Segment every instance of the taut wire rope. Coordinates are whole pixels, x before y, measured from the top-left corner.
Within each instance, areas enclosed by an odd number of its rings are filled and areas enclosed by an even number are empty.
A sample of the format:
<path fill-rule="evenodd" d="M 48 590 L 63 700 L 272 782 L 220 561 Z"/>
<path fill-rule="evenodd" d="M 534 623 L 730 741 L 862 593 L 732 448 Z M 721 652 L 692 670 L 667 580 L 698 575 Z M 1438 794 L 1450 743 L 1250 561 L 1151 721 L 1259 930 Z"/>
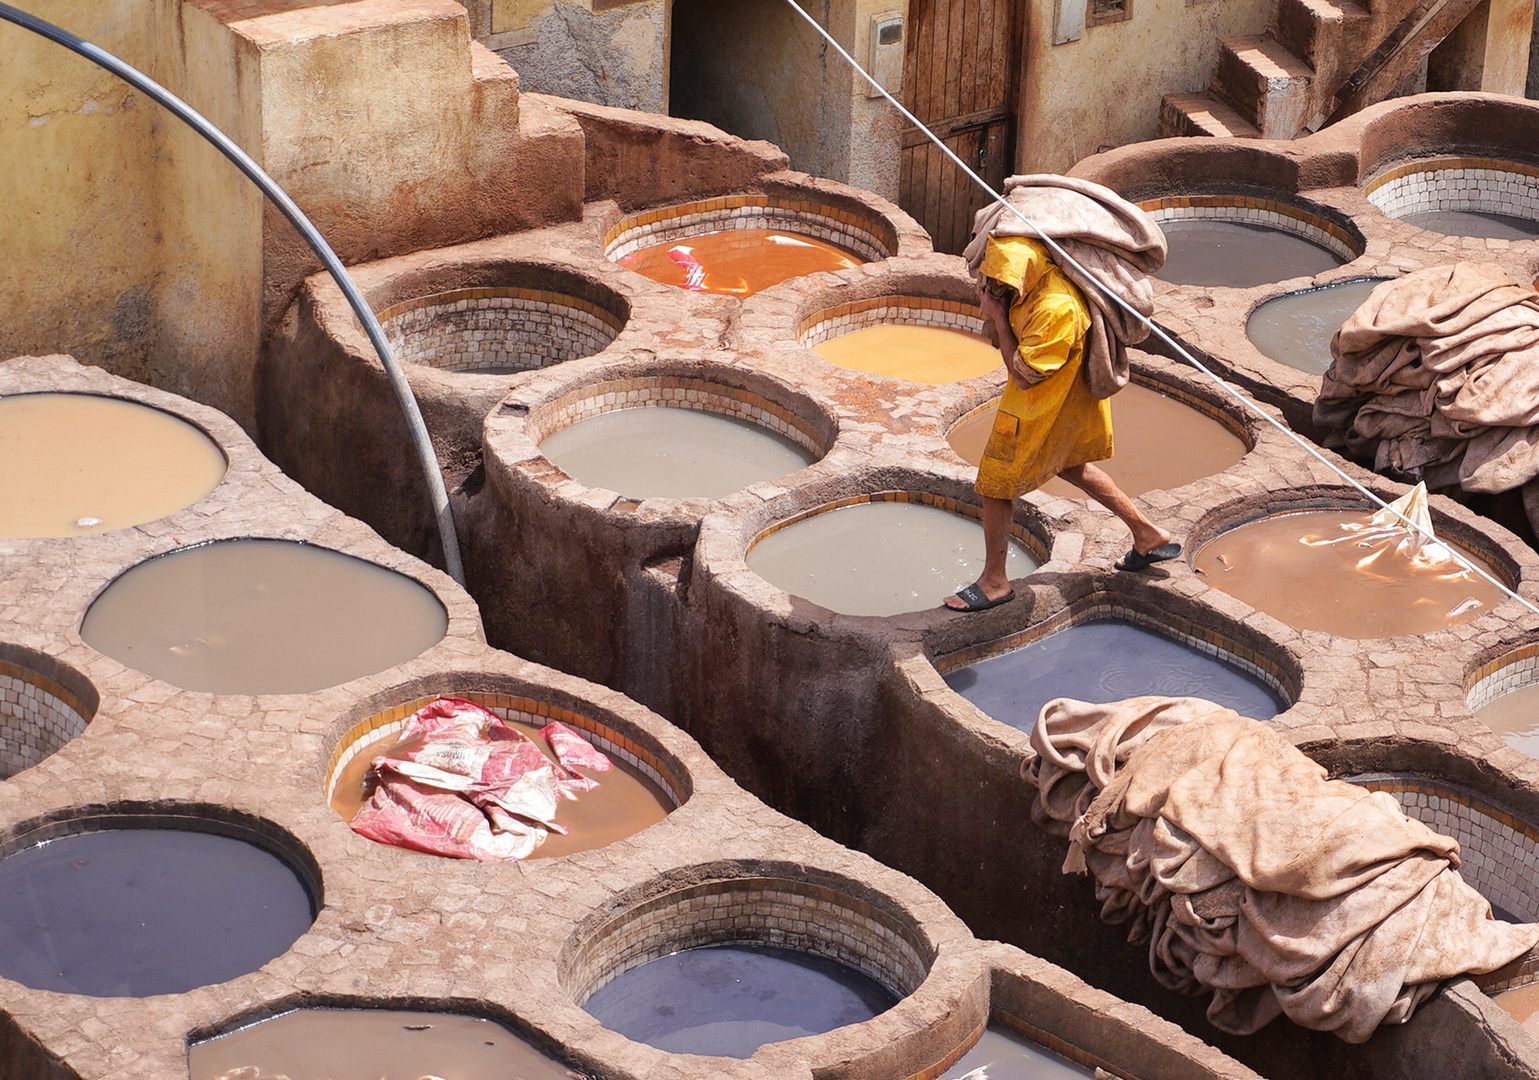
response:
<path fill-rule="evenodd" d="M 1284 435 L 1382 510 L 1388 511 L 1401 521 L 1411 533 L 1435 540 L 1413 521 L 1327 458 L 1314 446 L 1264 410 L 1260 405 L 1229 384 L 1194 356 L 1162 328 L 1127 303 L 1115 290 L 1102 286 L 1096 275 L 1075 259 L 1000 193 L 996 191 L 878 81 L 809 13 L 794 0 L 785 0 L 791 9 L 817 32 L 819 36 L 906 119 L 994 201 L 1032 230 L 1053 253 L 1056 259 L 1073 267 L 1119 307 L 1139 321 L 1182 360 L 1206 376 L 1223 392 Z M 1475 562 L 1465 557 L 1451 544 L 1443 544 L 1444 548 L 1459 565 L 1477 575 L 1536 614 L 1539 608 Z"/>

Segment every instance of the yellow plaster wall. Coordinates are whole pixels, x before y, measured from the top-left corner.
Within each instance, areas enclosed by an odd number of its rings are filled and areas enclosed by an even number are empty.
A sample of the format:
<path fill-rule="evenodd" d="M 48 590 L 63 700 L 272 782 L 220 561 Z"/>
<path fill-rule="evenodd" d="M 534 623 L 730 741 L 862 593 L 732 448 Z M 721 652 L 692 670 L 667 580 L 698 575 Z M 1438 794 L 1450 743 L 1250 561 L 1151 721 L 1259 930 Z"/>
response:
<path fill-rule="evenodd" d="M 1086 28 L 1080 41 L 1052 45 L 1055 0 L 1032 0 L 1029 10 L 1021 87 L 1016 169 L 1021 172 L 1062 172 L 1100 148 L 1153 138 L 1162 95 L 1205 89 L 1213 73 L 1219 36 L 1263 33 L 1276 0 L 1216 0 L 1188 5 L 1187 0 L 1130 0 L 1133 15 L 1127 21 Z"/>

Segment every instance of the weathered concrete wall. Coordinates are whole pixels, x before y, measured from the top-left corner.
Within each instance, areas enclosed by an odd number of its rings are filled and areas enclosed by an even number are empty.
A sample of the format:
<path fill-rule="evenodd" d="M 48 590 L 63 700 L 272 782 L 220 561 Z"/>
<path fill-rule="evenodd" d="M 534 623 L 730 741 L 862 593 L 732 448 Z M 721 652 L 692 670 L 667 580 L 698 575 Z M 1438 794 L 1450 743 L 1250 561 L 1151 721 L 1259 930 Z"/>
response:
<path fill-rule="evenodd" d="M 1065 172 L 1078 160 L 1105 148 L 1154 138 L 1161 95 L 1204 90 L 1213 74 L 1219 36 L 1263 33 L 1275 5 L 1274 0 L 1213 0 L 1204 4 L 1179 0 L 1131 0 L 1131 19 L 1085 29 L 1079 40 L 1053 45 L 1055 0 L 1034 0 L 1027 21 L 1018 116 L 1017 169 L 1021 172 Z"/>
<path fill-rule="evenodd" d="M 786 150 L 795 169 L 857 185 L 893 199 L 897 189 L 900 118 L 885 100 L 867 98 L 868 85 L 780 0 L 742 0 L 728 5 L 712 0 L 675 0 L 670 111 L 675 115 L 707 121 L 744 138 L 768 140 Z M 804 6 L 862 63 L 867 56 L 873 15 L 906 11 L 906 0 L 821 0 Z"/>
<path fill-rule="evenodd" d="M 475 26 L 475 33 L 518 71 L 525 89 L 605 105 L 655 112 L 668 112 L 669 28 L 672 0 L 474 0 L 469 6 L 474 21 L 478 10 L 485 11 L 485 30 Z"/>

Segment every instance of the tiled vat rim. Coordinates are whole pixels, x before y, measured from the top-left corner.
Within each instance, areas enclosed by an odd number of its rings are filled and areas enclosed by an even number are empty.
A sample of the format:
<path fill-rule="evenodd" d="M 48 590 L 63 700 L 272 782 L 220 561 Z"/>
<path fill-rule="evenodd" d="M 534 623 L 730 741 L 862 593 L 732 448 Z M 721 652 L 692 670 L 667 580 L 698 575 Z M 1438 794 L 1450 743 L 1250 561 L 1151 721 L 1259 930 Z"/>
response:
<path fill-rule="evenodd" d="M 799 200 L 760 195 L 734 195 L 652 210 L 625 218 L 610 229 L 604 237 L 605 255 L 616 261 L 641 248 L 710 232 L 756 228 L 779 229 L 834 243 L 871 262 L 889 256 L 890 247 L 873 228 L 871 217 L 813 200 Z"/>
<path fill-rule="evenodd" d="M 65 687 L 28 667 L 0 659 L 0 779 L 7 778 L 41 761 L 84 731 L 93 711 Z"/>
<path fill-rule="evenodd" d="M 1254 196 L 1213 194 L 1172 196 L 1142 201 L 1138 204 L 1158 222 L 1201 219 L 1234 221 L 1282 230 L 1316 243 L 1349 262 L 1361 254 L 1359 242 L 1347 229 L 1323 216 L 1283 201 Z"/>
<path fill-rule="evenodd" d="M 1533 642 L 1513 649 L 1478 666 L 1467 678 L 1467 701 L 1472 711 L 1477 711 L 1498 698 L 1539 681 L 1539 642 Z"/>
<path fill-rule="evenodd" d="M 848 497 L 811 508 L 776 522 L 756 535 L 748 546 L 749 550 L 765 537 L 822 513 L 871 502 L 910 502 L 939 508 L 981 522 L 981 508 L 952 497 L 926 492 L 892 490 Z M 1049 556 L 1046 544 L 1023 526 L 1012 520 L 1010 534 L 1027 547 L 1038 560 L 1046 562 Z"/>
<path fill-rule="evenodd" d="M 724 414 L 745 420 L 779 433 L 820 458 L 832 443 L 832 432 L 823 435 L 811 421 L 755 392 L 688 376 L 655 375 L 604 382 L 575 391 L 538 410 L 529 420 L 529 436 L 537 443 L 554 432 L 601 413 L 636 407 L 672 407 Z"/>
<path fill-rule="evenodd" d="M 708 945 L 755 944 L 784 947 L 833 959 L 859 970 L 902 998 L 921 985 L 934 958 L 933 949 L 906 921 L 835 888 L 797 879 L 763 876 L 710 881 L 665 893 L 624 910 L 565 953 L 561 980 L 579 1005 L 615 978 L 646 963 L 681 950 Z"/>
<path fill-rule="evenodd" d="M 1518 919 L 1534 922 L 1539 915 L 1539 828 L 1485 801 L 1478 794 L 1460 786 L 1412 773 L 1373 773 L 1343 778 L 1368 790 L 1388 792 L 1396 797 L 1406 814 L 1440 833 L 1454 838 L 1460 844 L 1460 875 L 1485 898 Z M 1534 980 L 1534 975 L 1517 982 L 1515 976 L 1505 975 L 1482 988 L 1491 992 Z"/>
<path fill-rule="evenodd" d="M 1042 622 L 1010 636 L 966 648 L 936 658 L 931 662 L 941 676 L 977 662 L 1036 643 L 1071 627 L 1100 620 L 1116 619 L 1129 622 L 1238 668 L 1263 682 L 1284 702 L 1291 705 L 1300 694 L 1296 676 L 1283 668 L 1264 651 L 1239 644 L 1214 627 L 1199 623 L 1166 608 L 1158 609 L 1133 597 L 1099 593 L 1075 601 Z"/>
<path fill-rule="evenodd" d="M 1539 167 L 1489 158 L 1438 157 L 1407 162 L 1380 173 L 1364 186 L 1365 197 L 1387 215 L 1396 218 L 1423 211 L 1454 210 L 1494 212 L 1531 220 L 1539 220 Z"/>
<path fill-rule="evenodd" d="M 552 721 L 559 721 L 579 731 L 605 753 L 624 761 L 646 776 L 670 798 L 674 809 L 682 803 L 686 787 L 674 774 L 666 761 L 638 742 L 581 714 L 543 702 L 509 694 L 481 692 L 432 694 L 407 701 L 369 717 L 351 728 L 334 751 L 326 773 L 326 798 L 330 801 L 336 780 L 345 766 L 375 741 L 400 734 L 409 716 L 442 696 L 458 697 L 478 705 L 508 721 L 542 727 Z"/>
<path fill-rule="evenodd" d="M 953 329 L 981 336 L 984 332 L 984 321 L 976 304 L 914 296 L 882 296 L 838 305 L 815 313 L 804 320 L 798 331 L 798 343 L 809 349 L 828 340 L 870 326 L 895 323 Z"/>
<path fill-rule="evenodd" d="M 564 293 L 538 289 L 504 287 L 463 289 L 416 298 L 394 305 L 378 315 L 391 346 L 403 360 L 447 370 L 494 366 L 535 368 L 595 354 L 612 342 L 624 328 L 624 319 L 599 304 Z"/>

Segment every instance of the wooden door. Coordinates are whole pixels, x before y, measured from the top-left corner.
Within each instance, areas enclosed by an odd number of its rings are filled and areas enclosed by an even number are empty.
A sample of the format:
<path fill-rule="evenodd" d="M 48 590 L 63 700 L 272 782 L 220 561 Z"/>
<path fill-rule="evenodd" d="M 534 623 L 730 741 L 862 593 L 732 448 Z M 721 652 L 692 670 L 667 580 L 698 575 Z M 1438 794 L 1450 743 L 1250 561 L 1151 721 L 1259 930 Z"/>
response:
<path fill-rule="evenodd" d="M 1013 170 L 1015 146 L 1015 109 L 1023 13 L 1021 0 L 909 0 L 903 99 L 911 111 L 996 190 Z M 959 254 L 969 239 L 973 214 L 989 197 L 917 129 L 906 130 L 902 147 L 899 203 L 930 232 L 937 250 Z"/>

